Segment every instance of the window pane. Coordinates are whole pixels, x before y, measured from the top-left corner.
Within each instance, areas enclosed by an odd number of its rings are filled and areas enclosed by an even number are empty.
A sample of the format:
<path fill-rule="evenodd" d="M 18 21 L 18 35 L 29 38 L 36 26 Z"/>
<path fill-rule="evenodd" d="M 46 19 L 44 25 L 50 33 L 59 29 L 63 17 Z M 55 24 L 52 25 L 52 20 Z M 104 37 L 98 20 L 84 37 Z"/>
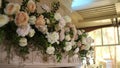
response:
<path fill-rule="evenodd" d="M 94 40 L 94 43 L 91 45 L 102 45 L 102 43 L 101 38 L 102 40 L 101 33 L 101 29 L 97 29 L 97 30 L 92 31 L 88 33 L 90 37 L 91 36 Z"/>
<path fill-rule="evenodd" d="M 117 67 L 115 68 L 120 68 L 120 52 L 119 54 L 120 50 L 120 46 L 116 46 L 116 65 Z"/>
<path fill-rule="evenodd" d="M 103 33 L 102 31 L 103 37 L 103 45 L 112 44 L 118 44 L 118 40 L 117 29 L 116 27 L 109 27 L 105 28 L 102 28 Z"/>

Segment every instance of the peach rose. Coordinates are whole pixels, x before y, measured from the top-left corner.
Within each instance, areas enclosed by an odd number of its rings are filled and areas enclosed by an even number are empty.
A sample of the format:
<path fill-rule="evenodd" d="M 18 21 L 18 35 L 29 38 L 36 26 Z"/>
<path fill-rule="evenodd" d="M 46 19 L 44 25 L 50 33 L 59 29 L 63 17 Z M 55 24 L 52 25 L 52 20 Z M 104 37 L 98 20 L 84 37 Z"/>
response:
<path fill-rule="evenodd" d="M 20 27 L 21 26 L 26 26 L 28 23 L 29 17 L 27 13 L 23 12 L 20 12 L 16 14 L 16 16 L 15 21 L 16 25 Z"/>
<path fill-rule="evenodd" d="M 43 16 L 44 15 L 40 15 L 37 19 L 35 23 L 35 26 L 38 28 L 42 26 L 45 26 L 45 20 Z"/>
<path fill-rule="evenodd" d="M 36 7 L 36 5 L 34 1 L 33 0 L 29 0 L 27 4 L 27 7 L 28 11 L 33 12 L 35 11 Z"/>
<path fill-rule="evenodd" d="M 5 11 L 5 13 L 9 15 L 12 15 L 17 13 L 17 11 L 18 13 L 20 9 L 20 5 L 16 3 L 10 3 L 6 6 Z"/>

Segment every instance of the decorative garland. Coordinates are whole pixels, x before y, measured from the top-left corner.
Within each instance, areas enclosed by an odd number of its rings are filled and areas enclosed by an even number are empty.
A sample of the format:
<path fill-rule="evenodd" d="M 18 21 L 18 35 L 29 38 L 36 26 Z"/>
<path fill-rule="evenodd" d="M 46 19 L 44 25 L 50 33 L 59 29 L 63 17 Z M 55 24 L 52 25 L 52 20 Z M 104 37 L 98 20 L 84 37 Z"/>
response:
<path fill-rule="evenodd" d="M 10 54 L 13 52 L 20 57 L 22 57 L 25 61 L 26 59 L 26 55 L 30 53 L 32 51 L 39 51 L 44 55 L 49 55 L 47 56 L 53 55 L 55 56 L 57 61 L 58 61 L 59 63 L 62 58 L 62 54 L 66 54 L 65 53 L 70 57 L 80 58 L 85 57 L 87 53 L 90 48 L 90 45 L 93 41 L 93 39 L 86 34 L 85 31 L 81 30 L 77 30 L 75 26 L 71 22 L 71 18 L 68 16 L 66 16 L 62 17 L 59 13 L 55 12 L 59 9 L 60 5 L 60 2 L 54 2 L 51 4 L 52 6 L 51 10 L 47 5 L 42 5 L 41 7 L 44 11 L 43 13 L 39 13 L 37 12 L 37 8 L 36 3 L 40 1 L 36 0 L 34 1 L 32 0 L 23 0 L 22 5 L 20 5 L 16 3 L 10 3 L 5 0 L 2 0 L 2 4 L 0 10 L 0 41 L 1 45 L 2 43 L 5 45 L 3 45 L 6 51 L 7 51 L 8 57 L 10 57 Z"/>

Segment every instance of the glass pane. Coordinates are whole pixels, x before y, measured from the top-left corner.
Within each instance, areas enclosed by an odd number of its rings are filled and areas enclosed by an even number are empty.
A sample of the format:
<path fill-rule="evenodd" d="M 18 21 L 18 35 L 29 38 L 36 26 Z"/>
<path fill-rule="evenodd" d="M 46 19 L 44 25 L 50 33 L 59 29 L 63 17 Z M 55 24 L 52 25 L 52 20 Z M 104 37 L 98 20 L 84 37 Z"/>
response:
<path fill-rule="evenodd" d="M 116 64 L 115 64 L 115 60 L 116 60 L 115 57 L 116 54 L 115 54 L 115 48 L 116 46 L 102 46 L 102 47 L 95 47 L 95 60 L 97 65 L 98 64 L 99 66 L 102 66 L 103 68 L 115 68 Z M 110 65 L 108 66 L 108 65 Z M 109 66 L 111 66 L 109 67 Z"/>
<path fill-rule="evenodd" d="M 91 45 L 102 45 L 102 43 L 101 38 L 102 40 L 101 33 L 101 29 L 97 29 L 97 30 L 92 31 L 87 34 L 92 37 L 94 39 L 94 43 Z"/>
<path fill-rule="evenodd" d="M 117 67 L 115 68 L 120 68 L 120 52 L 119 54 L 120 50 L 120 46 L 116 46 L 116 65 Z"/>
<path fill-rule="evenodd" d="M 102 28 L 103 33 L 102 31 L 103 37 L 103 45 L 112 44 L 118 44 L 118 40 L 117 29 L 116 27 L 109 27 L 105 28 Z"/>

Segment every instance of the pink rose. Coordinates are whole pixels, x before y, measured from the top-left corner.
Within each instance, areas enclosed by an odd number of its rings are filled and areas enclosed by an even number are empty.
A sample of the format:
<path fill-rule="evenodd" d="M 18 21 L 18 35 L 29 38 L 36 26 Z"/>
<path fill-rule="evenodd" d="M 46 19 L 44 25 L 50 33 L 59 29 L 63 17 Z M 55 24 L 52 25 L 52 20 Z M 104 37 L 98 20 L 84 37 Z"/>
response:
<path fill-rule="evenodd" d="M 38 28 L 42 26 L 45 26 L 45 20 L 43 16 L 44 15 L 40 15 L 37 19 L 35 23 L 35 26 Z"/>
<path fill-rule="evenodd" d="M 29 0 L 27 4 L 27 7 L 28 11 L 33 12 L 35 11 L 36 7 L 36 5 L 34 1 L 33 0 Z"/>
<path fill-rule="evenodd" d="M 27 13 L 23 12 L 20 12 L 16 14 L 15 22 L 17 26 L 26 26 L 28 23 L 29 17 Z"/>
<path fill-rule="evenodd" d="M 61 29 L 65 27 L 66 23 L 64 19 L 62 17 L 59 22 L 59 26 Z"/>

